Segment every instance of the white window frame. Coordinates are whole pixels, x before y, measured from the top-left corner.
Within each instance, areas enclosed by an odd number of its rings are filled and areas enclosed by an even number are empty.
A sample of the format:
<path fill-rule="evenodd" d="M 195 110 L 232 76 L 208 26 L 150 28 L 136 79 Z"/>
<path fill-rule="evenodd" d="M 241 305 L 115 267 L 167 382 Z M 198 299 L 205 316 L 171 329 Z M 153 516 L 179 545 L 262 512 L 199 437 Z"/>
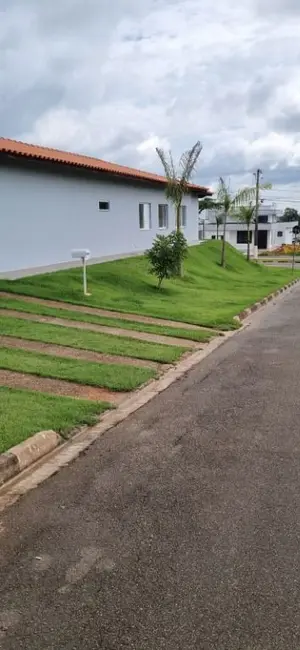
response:
<path fill-rule="evenodd" d="M 139 203 L 139 226 L 140 230 L 145 231 L 151 230 L 151 203 L 147 202 L 143 202 L 145 203 Z M 145 206 L 148 206 L 148 214 L 145 214 Z"/>
<path fill-rule="evenodd" d="M 187 207 L 186 205 L 182 205 L 180 211 L 180 227 L 184 229 L 187 225 Z"/>
<path fill-rule="evenodd" d="M 167 204 L 159 204 L 158 207 L 158 229 L 160 230 L 164 230 L 168 229 L 169 219 L 169 205 Z M 160 225 L 160 217 L 162 216 L 163 224 L 164 225 Z M 160 209 L 163 208 L 162 213 L 162 215 L 160 213 Z"/>

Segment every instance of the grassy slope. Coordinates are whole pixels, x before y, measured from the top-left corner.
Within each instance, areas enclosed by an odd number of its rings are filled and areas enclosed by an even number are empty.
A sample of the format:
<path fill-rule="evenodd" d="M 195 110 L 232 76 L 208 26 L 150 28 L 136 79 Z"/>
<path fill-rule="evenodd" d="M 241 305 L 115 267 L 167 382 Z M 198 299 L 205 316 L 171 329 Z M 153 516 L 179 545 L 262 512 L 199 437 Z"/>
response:
<path fill-rule="evenodd" d="M 177 327 L 170 327 L 145 323 L 141 323 L 118 318 L 110 318 L 78 311 L 52 307 L 37 303 L 33 303 L 18 299 L 17 298 L 0 298 L 0 306 L 2 309 L 13 310 L 45 316 L 60 318 L 110 327 L 114 327 L 143 332 L 175 337 L 203 342 L 208 341 L 215 335 L 209 330 L 197 330 L 185 329 Z"/>
<path fill-rule="evenodd" d="M 290 280 L 292 276 L 290 270 L 267 268 L 255 263 L 247 263 L 244 257 L 231 247 L 227 245 L 227 269 L 222 269 L 219 264 L 220 254 L 220 242 L 210 241 L 204 244 L 190 248 L 189 256 L 185 264 L 185 277 L 166 282 L 161 290 L 157 291 L 155 279 L 148 273 L 146 258 L 142 257 L 131 258 L 95 265 L 88 268 L 89 291 L 93 294 L 85 299 L 82 295 L 81 269 L 73 269 L 12 281 L 0 281 L 0 289 L 29 295 L 106 308 L 129 312 L 156 316 L 210 326 L 231 327 L 233 316 L 246 307 L 270 293 Z"/>
<path fill-rule="evenodd" d="M 111 364 L 104 364 L 66 358 L 62 358 L 15 348 L 10 348 L 0 347 L 0 368 L 3 369 L 32 374 L 42 377 L 48 377 L 56 379 L 62 379 L 71 381 L 86 385 L 102 387 L 117 391 L 129 391 L 134 389 L 154 377 L 156 373 L 153 369 Z"/>
<path fill-rule="evenodd" d="M 104 353 L 105 354 L 112 354 L 168 363 L 172 363 L 179 359 L 182 354 L 187 350 L 183 347 L 166 345 L 134 340 L 107 334 L 72 328 L 67 328 L 63 326 L 46 324 L 28 321 L 12 317 L 0 316 L 0 335 L 4 335 L 49 343 Z"/>
<path fill-rule="evenodd" d="M 101 413 L 110 406 L 104 403 L 91 402 L 64 397 L 58 397 L 24 390 L 17 390 L 4 387 L 0 387 L 0 453 L 21 442 L 37 431 L 52 429 L 66 436 L 75 427 L 86 424 L 92 425 Z"/>

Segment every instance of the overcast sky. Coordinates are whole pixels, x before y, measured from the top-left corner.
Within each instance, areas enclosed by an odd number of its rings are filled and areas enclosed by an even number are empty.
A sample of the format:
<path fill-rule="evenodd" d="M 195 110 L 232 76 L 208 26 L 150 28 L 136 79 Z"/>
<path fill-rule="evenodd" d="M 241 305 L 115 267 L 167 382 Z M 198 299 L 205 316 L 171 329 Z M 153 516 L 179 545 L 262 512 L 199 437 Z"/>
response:
<path fill-rule="evenodd" d="M 288 196 L 287 185 L 293 182 L 295 198 L 300 198 L 300 47 L 300 0 L 188 0 L 51 0 L 0 0 L 0 132 L 4 136 L 89 154 L 138 167 L 160 170 L 160 164 L 155 153 L 155 146 L 171 147 L 176 156 L 200 139 L 204 146 L 195 180 L 212 185 L 220 175 L 230 176 L 232 185 L 253 181 L 250 174 L 258 166 L 262 166 L 265 181 L 273 181 L 278 189 L 275 196 Z"/>

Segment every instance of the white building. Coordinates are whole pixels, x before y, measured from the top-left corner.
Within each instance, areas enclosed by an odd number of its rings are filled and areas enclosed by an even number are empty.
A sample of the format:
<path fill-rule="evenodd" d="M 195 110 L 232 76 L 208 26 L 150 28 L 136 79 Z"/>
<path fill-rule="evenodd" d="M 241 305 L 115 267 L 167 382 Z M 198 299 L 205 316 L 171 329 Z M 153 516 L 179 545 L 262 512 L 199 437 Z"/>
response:
<path fill-rule="evenodd" d="M 276 210 L 276 205 L 266 205 L 262 204 L 259 208 L 258 239 L 258 250 L 271 250 L 283 244 L 291 244 L 293 240 L 293 227 L 299 222 L 282 222 L 278 221 L 282 213 Z M 226 230 L 226 241 L 242 252 L 246 253 L 247 249 L 247 226 L 240 221 L 229 217 L 227 221 Z M 217 234 L 216 215 L 221 214 L 211 210 L 202 213 L 199 218 L 199 239 L 217 239 Z M 250 235 L 251 249 L 251 254 L 253 254 L 254 240 L 254 231 L 255 225 L 252 223 Z M 223 225 L 219 227 L 218 238 L 223 238 Z"/>
<path fill-rule="evenodd" d="M 165 198 L 166 177 L 110 163 L 94 158 L 69 153 L 0 138 L 0 275 L 10 277 L 71 266 L 71 250 L 76 249 L 90 249 L 93 262 L 141 253 L 151 246 L 153 240 L 158 233 L 169 234 L 175 227 L 175 216 L 173 207 Z M 182 228 L 189 243 L 198 243 L 198 198 L 210 194 L 206 187 L 190 184 L 189 193 L 185 196 L 182 209 Z"/>

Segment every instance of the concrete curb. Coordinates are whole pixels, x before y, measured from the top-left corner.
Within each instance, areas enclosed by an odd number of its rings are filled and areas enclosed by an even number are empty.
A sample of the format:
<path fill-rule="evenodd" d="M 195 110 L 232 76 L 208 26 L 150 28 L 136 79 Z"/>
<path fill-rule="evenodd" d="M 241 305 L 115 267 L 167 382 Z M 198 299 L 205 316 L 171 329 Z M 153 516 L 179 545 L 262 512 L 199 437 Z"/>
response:
<path fill-rule="evenodd" d="M 283 287 L 264 298 L 260 301 L 254 304 L 250 307 L 245 309 L 233 318 L 236 322 L 241 323 L 254 312 L 261 308 L 261 307 L 266 305 L 272 300 L 279 296 L 279 295 L 293 286 L 300 281 L 299 279 L 295 279 Z"/>
<path fill-rule="evenodd" d="M 42 431 L 35 434 L 18 445 L 12 448 L 7 452 L 0 455 L 0 487 L 7 481 L 17 475 L 25 469 L 57 447 L 61 442 L 61 437 L 55 432 L 51 430 L 47 431 Z"/>
<path fill-rule="evenodd" d="M 95 426 L 83 429 L 69 440 L 63 443 L 59 435 L 53 431 L 41 432 L 0 456 L 0 489 L 2 485 L 0 496 L 0 512 L 17 501 L 19 497 L 40 484 L 76 459 L 100 437 L 157 396 L 227 341 L 230 337 L 235 335 L 245 327 L 242 322 L 246 318 L 299 281 L 296 279 L 281 289 L 273 293 L 239 314 L 235 319 L 242 326 L 238 329 L 227 332 L 208 343 L 204 349 L 200 349 L 191 354 L 169 370 L 160 378 L 151 382 L 134 393 L 122 403 L 116 410 L 106 412 Z M 35 468 L 30 467 L 35 462 Z M 22 470 L 22 476 L 18 476 Z M 42 457 L 47 454 L 47 458 Z"/>

